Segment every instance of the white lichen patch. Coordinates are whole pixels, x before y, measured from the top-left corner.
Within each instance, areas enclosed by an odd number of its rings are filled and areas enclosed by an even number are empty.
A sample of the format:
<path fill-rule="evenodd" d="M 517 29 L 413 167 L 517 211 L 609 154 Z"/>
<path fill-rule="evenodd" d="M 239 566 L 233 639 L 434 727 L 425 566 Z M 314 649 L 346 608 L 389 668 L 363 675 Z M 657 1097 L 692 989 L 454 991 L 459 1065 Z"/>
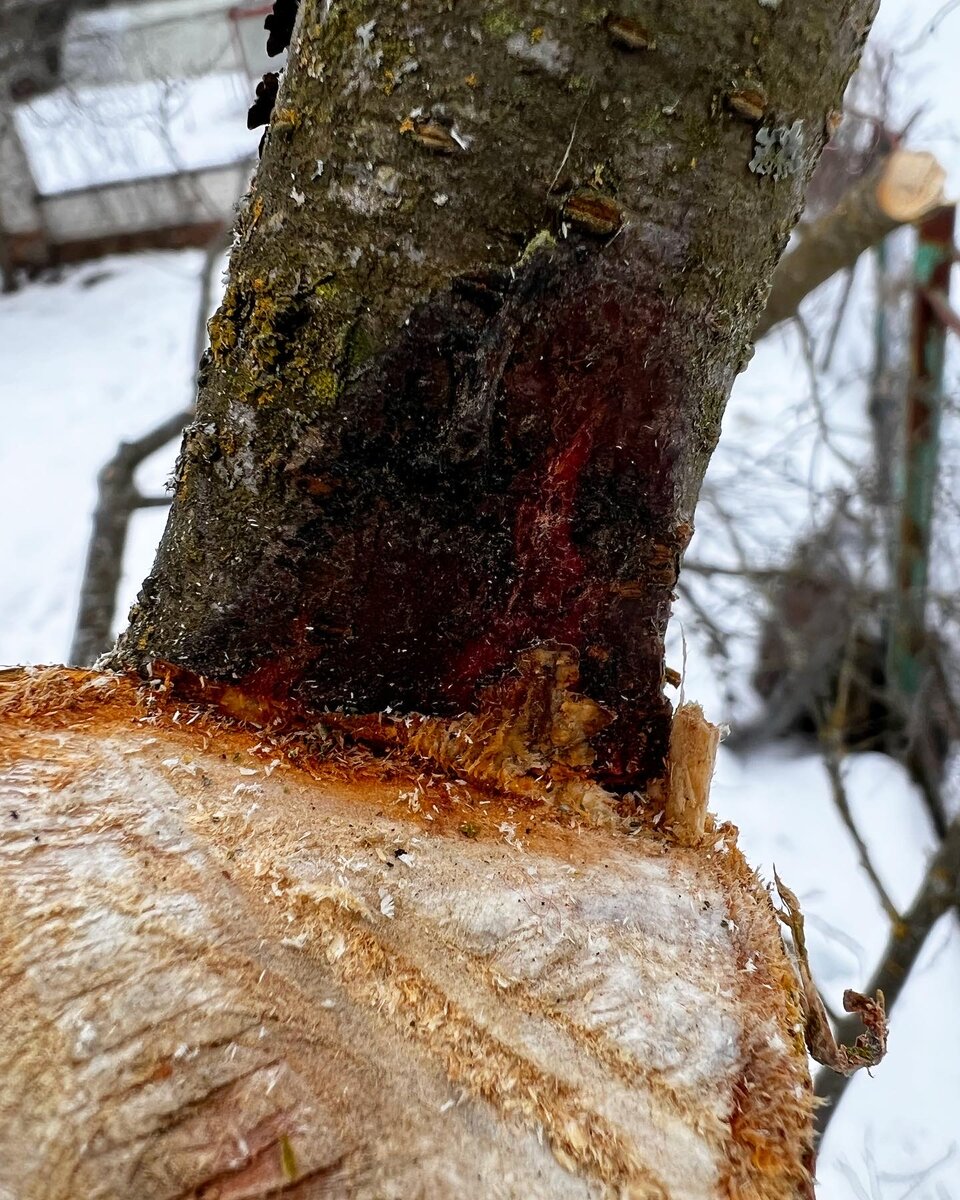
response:
<path fill-rule="evenodd" d="M 562 75 L 568 71 L 573 57 L 571 51 L 546 32 L 540 32 L 539 37 L 522 32 L 515 32 L 506 39 L 505 47 L 509 56 L 551 74 Z"/>
<path fill-rule="evenodd" d="M 377 22 L 373 19 L 358 27 L 356 31 L 356 36 L 365 51 L 369 51 L 372 45 Z"/>
<path fill-rule="evenodd" d="M 230 488 L 240 486 L 251 492 L 256 492 L 256 481 L 259 477 L 256 454 L 253 445 L 256 434 L 256 417 L 253 409 L 247 404 L 231 402 L 228 409 L 227 422 L 232 433 L 233 453 L 231 457 L 217 458 L 217 469 L 226 474 Z"/>
<path fill-rule="evenodd" d="M 804 134 L 802 120 L 796 120 L 789 126 L 761 127 L 756 131 L 754 154 L 749 163 L 749 169 L 760 176 L 770 175 L 775 181 L 798 173 L 803 165 Z"/>

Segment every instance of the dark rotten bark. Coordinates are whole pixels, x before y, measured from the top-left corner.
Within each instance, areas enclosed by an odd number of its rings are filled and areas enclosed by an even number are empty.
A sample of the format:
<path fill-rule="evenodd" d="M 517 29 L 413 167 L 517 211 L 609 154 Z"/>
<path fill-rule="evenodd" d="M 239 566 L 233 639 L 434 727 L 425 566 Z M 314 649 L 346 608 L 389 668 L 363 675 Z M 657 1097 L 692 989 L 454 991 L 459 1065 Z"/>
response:
<path fill-rule="evenodd" d="M 874 2 L 626 4 L 615 15 L 592 3 L 411 0 L 411 4 L 337 3 L 303 0 L 289 69 L 281 85 L 256 185 L 242 208 L 227 295 L 212 325 L 196 420 L 185 436 L 171 521 L 114 662 L 139 667 L 158 659 L 311 706 L 449 712 L 471 707 L 486 684 L 511 670 L 521 649 L 537 641 L 564 643 L 580 652 L 581 689 L 617 715 L 595 741 L 598 773 L 609 783 L 635 786 L 661 771 L 669 712 L 662 694 L 663 638 L 680 556 L 691 532 L 694 504 L 733 378 L 743 364 L 771 274 L 802 204 L 803 189 L 868 28 Z M 780 137 L 801 121 L 802 147 L 765 153 L 778 178 L 749 170 L 760 126 Z M 766 98 L 762 122 L 740 116 L 734 93 L 761 82 Z"/>

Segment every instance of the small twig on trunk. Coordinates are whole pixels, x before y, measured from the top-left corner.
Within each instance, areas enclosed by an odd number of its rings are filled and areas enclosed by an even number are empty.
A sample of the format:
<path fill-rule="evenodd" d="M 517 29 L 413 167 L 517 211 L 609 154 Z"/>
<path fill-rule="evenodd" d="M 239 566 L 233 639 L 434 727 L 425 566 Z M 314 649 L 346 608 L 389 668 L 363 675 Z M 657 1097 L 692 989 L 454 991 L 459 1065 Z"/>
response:
<path fill-rule="evenodd" d="M 955 817 L 940 848 L 929 864 L 923 882 L 911 907 L 893 927 L 885 953 L 869 985 L 868 992 L 882 991 L 888 1009 L 892 1009 L 931 930 L 940 917 L 960 903 L 960 819 Z M 845 1090 L 847 1078 L 822 1070 L 815 1080 L 816 1095 L 828 1103 L 818 1109 L 818 1126 L 822 1137 Z M 855 1022 L 848 1019 L 838 1025 L 836 1036 L 839 1041 L 848 1040 L 855 1031 Z"/>

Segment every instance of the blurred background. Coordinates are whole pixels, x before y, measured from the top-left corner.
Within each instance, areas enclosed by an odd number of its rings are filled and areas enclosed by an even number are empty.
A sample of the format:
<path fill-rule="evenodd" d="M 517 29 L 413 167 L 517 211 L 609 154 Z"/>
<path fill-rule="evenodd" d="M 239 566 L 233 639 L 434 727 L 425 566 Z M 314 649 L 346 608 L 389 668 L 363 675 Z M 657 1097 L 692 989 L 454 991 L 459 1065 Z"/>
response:
<path fill-rule="evenodd" d="M 748 369 L 738 380 L 701 499 L 671 630 L 669 664 L 683 674 L 683 691 L 731 729 L 719 757 L 712 808 L 741 828 L 743 849 L 766 880 L 777 870 L 803 901 L 812 966 L 832 1016 L 845 988 L 892 980 L 890 1054 L 872 1079 L 863 1072 L 842 1090 L 828 1084 L 818 1173 L 822 1200 L 949 1200 L 960 1197 L 960 935 L 956 908 L 960 807 L 960 327 L 949 296 L 955 237 L 949 203 L 910 226 L 902 195 L 876 202 L 877 185 L 910 165 L 911 189 L 960 194 L 960 1 L 883 0 L 869 49 L 812 186 L 804 223 L 791 244 L 796 286 L 779 289 Z M 260 132 L 245 128 L 256 81 L 271 65 L 264 51 L 264 4 L 201 0 L 0 0 L 0 512 L 0 663 L 92 662 L 122 626 L 162 531 L 180 430 L 189 418 L 207 318 L 219 302 L 235 204 L 248 185 Z M 812 291 L 800 280 L 812 257 L 826 282 Z"/>

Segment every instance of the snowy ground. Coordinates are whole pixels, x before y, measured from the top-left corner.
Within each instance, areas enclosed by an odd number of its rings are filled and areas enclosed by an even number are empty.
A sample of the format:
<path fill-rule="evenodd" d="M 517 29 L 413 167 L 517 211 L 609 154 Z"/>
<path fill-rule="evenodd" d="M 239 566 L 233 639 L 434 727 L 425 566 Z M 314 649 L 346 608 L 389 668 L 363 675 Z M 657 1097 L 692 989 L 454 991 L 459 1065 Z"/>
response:
<path fill-rule="evenodd" d="M 0 663 L 58 661 L 68 652 L 98 469 L 121 439 L 138 436 L 188 401 L 193 387 L 192 341 L 202 253 L 190 251 L 106 259 L 64 272 L 58 282 L 35 282 L 11 297 L 0 297 L 0 341 L 5 365 L 0 377 L 0 512 Z M 863 1074 L 852 1083 L 821 1151 L 819 1169 L 821 1200 L 952 1200 L 960 1197 L 960 933 L 954 915 L 937 926 L 893 1015 L 889 1056 L 872 1079 Z M 864 364 L 856 347 L 867 346 L 866 317 L 855 305 L 847 317 L 851 332 L 825 386 L 824 404 L 836 417 L 828 444 L 810 411 L 808 381 L 795 337 L 778 333 L 767 339 L 737 387 L 708 484 L 748 546 L 754 565 L 775 562 L 813 517 L 810 497 L 846 477 L 845 456 L 860 457 L 865 436 L 861 391 L 853 382 Z M 770 879 L 773 864 L 804 901 L 814 968 L 828 1001 L 836 1005 L 845 986 L 864 987 L 886 941 L 886 920 L 833 808 L 826 776 L 818 757 L 799 744 L 738 756 L 722 747 L 713 792 L 714 811 L 738 824 L 749 859 Z M 934 841 L 911 787 L 899 768 L 878 754 L 848 759 L 849 797 L 880 874 L 897 905 L 908 904 Z M 686 651 L 686 694 L 702 701 L 715 720 L 749 712 L 747 637 L 727 665 L 713 658 L 688 602 L 681 601 L 671 643 L 671 661 L 679 667 Z M 913 77 L 925 80 L 919 99 L 937 98 L 921 144 L 936 151 L 950 169 L 952 195 L 960 193 L 960 159 L 954 114 L 960 110 L 960 74 L 951 67 L 943 46 L 960 44 L 960 13 L 906 59 Z M 135 518 L 125 568 L 120 620 L 147 569 L 164 520 L 163 510 L 148 510 Z M 756 618 L 735 584 L 699 579 L 691 584 L 696 600 L 723 618 L 724 627 L 749 633 Z M 736 561 L 726 525 L 715 508 L 704 505 L 689 557 L 722 566 Z M 881 30 L 904 49 L 940 7 L 927 0 L 910 8 L 885 0 Z M 175 446 L 144 466 L 142 488 L 156 494 L 172 467 Z M 813 315 L 813 322 L 830 320 L 829 294 Z"/>

